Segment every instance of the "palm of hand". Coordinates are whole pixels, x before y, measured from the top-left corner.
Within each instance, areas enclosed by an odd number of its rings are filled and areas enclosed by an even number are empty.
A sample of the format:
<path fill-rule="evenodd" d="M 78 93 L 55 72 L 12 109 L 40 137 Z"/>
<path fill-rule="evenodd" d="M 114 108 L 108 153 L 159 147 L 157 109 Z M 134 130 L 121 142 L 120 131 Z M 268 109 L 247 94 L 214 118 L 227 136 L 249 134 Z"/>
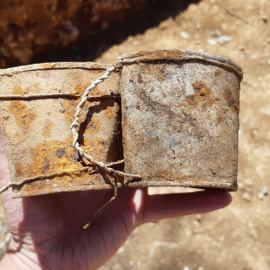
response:
<path fill-rule="evenodd" d="M 196 192 L 192 193 L 149 196 L 146 189 L 121 188 L 117 199 L 110 203 L 95 217 L 88 230 L 81 229 L 89 219 L 112 195 L 113 191 L 91 191 L 64 193 L 18 199 L 11 199 L 11 190 L 6 191 L 2 196 L 7 220 L 12 237 L 9 253 L 18 254 L 32 263 L 31 269 L 96 269 L 106 262 L 124 242 L 135 228 L 141 224 L 151 221 L 167 218 L 212 211 L 224 207 L 230 203 L 231 197 L 227 192 Z M 1 139 L 0 140 L 0 187 L 9 181 L 6 157 Z"/>
<path fill-rule="evenodd" d="M 7 219 L 11 233 L 13 237 L 13 245 L 9 252 L 13 253 L 22 252 L 30 258 L 35 254 L 43 269 L 95 269 L 100 266 L 112 256 L 123 243 L 135 227 L 141 223 L 141 219 L 140 212 L 136 213 L 136 208 L 132 200 L 136 191 L 132 189 L 125 189 L 120 192 L 118 198 L 104 209 L 93 221 L 88 230 L 82 230 L 83 226 L 96 211 L 101 206 L 110 199 L 113 191 L 93 191 L 64 193 L 19 199 L 11 199 L 11 190 L 8 190 L 3 196 L 4 205 Z M 140 190 L 142 195 L 147 190 Z"/>

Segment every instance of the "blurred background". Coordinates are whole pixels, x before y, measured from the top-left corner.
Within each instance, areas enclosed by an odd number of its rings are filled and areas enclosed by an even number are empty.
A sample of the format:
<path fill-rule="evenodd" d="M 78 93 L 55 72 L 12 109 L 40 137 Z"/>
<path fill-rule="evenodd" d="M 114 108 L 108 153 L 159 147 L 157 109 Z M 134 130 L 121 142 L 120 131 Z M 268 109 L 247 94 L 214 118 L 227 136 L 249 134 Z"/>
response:
<path fill-rule="evenodd" d="M 240 111 L 238 192 L 233 193 L 233 203 L 225 209 L 212 213 L 162 221 L 146 224 L 136 229 L 131 236 L 112 259 L 99 269 L 101 270 L 132 269 L 153 269 L 214 270 L 218 269 L 263 270 L 270 269 L 270 200 L 269 196 L 270 188 L 270 0 L 203 0 L 199 1 L 169 0 L 51 0 L 45 1 L 19 0 L 0 0 L 0 69 L 21 65 L 44 62 L 65 61 L 93 61 L 101 63 L 115 63 L 119 55 L 133 51 L 160 49 L 180 49 L 201 51 L 228 57 L 243 67 L 244 76 L 241 86 Z M 6 225 L 3 210 L 0 203 L 0 258 L 5 252 L 8 229 Z M 151 188 L 150 193 L 180 192 L 180 189 L 162 188 L 157 189 Z"/>

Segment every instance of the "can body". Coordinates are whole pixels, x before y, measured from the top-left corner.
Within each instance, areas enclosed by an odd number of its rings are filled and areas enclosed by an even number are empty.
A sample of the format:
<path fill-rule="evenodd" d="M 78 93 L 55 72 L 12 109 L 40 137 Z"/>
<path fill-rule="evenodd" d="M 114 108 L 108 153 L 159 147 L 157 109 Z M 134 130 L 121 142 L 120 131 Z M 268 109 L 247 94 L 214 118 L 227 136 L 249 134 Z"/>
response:
<path fill-rule="evenodd" d="M 239 123 L 239 95 L 241 76 L 241 69 L 229 60 L 211 55 L 184 51 L 155 51 L 142 54 L 129 54 L 122 57 L 124 64 L 121 74 L 122 115 L 125 167 L 125 171 L 142 175 L 142 181 L 126 179 L 125 183 L 129 186 L 145 187 L 152 186 L 179 186 L 209 188 L 222 188 L 232 190 L 237 190 L 238 133 Z"/>
<path fill-rule="evenodd" d="M 83 163 L 72 146 L 73 137 L 69 128 L 74 119 L 74 114 L 86 87 L 103 74 L 111 65 L 100 65 L 93 63 L 53 63 L 49 64 L 39 64 L 2 70 L 0 78 L 1 82 L 1 96 L 13 96 L 13 98 L 1 100 L 0 106 L 1 124 L 8 158 L 11 181 L 17 183 L 26 179 L 32 180 L 21 186 L 13 187 L 13 197 L 31 196 L 57 192 L 96 189 L 104 189 L 113 187 L 109 179 L 94 171 L 90 164 Z M 119 99 L 97 99 L 86 102 L 80 116 L 79 141 L 86 152 L 91 154 L 95 159 L 108 163 L 122 158 L 121 147 L 120 120 L 120 104 Z M 102 84 L 94 89 L 88 96 L 111 95 L 119 95 L 119 72 L 113 72 L 110 77 Z"/>

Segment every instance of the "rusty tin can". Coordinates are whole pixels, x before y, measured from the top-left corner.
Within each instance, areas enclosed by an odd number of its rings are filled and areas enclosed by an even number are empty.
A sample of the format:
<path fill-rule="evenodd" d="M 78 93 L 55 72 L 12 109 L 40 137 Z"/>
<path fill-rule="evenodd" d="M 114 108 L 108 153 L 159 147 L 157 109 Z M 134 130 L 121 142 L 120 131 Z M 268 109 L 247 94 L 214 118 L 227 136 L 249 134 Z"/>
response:
<path fill-rule="evenodd" d="M 242 76 L 242 69 L 229 59 L 204 53 L 198 53 L 187 51 L 150 51 L 152 52 L 133 53 L 121 56 L 120 60 L 123 64 L 120 81 L 122 102 L 122 119 L 125 171 L 142 175 L 142 181 L 126 179 L 125 185 L 136 187 L 163 186 L 179 186 L 205 188 L 220 188 L 232 190 L 237 190 L 238 137 L 239 119 L 239 93 Z"/>
<path fill-rule="evenodd" d="M 102 75 L 111 66 L 92 63 L 52 63 L 48 64 L 38 64 L 0 70 L 0 92 L 1 98 L 0 109 L 1 123 L 9 165 L 11 181 L 17 183 L 26 179 L 30 179 L 30 182 L 20 186 L 13 187 L 13 197 L 20 197 L 67 191 L 111 188 L 111 183 L 108 178 L 98 173 L 88 164 L 81 162 L 72 145 L 73 138 L 69 127 L 73 121 L 76 108 L 86 87 Z M 121 159 L 123 154 L 119 150 L 122 146 L 120 130 L 121 123 L 119 85 L 119 71 L 111 73 L 109 78 L 91 92 L 89 96 L 107 95 L 107 99 L 95 99 L 87 102 L 80 117 L 79 141 L 86 151 L 91 153 L 93 157 L 107 163 Z"/>

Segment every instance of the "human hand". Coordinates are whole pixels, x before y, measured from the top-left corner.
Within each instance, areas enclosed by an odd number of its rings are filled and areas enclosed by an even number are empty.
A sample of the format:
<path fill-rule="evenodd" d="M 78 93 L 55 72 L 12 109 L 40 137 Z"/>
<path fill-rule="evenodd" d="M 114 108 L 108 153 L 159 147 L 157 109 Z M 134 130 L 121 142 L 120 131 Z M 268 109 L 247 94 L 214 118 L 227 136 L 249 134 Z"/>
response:
<path fill-rule="evenodd" d="M 88 230 L 82 229 L 92 215 L 106 202 L 111 198 L 114 190 L 86 191 L 54 194 L 16 199 L 12 199 L 12 193 L 11 188 L 2 194 L 2 198 L 7 221 L 12 238 L 8 251 L 0 263 L 0 269 L 68 269 L 96 269 L 110 259 L 129 236 L 134 229 L 142 224 L 163 219 L 213 211 L 226 206 L 232 201 L 229 193 L 217 191 L 207 191 L 188 193 L 159 195 L 149 196 L 146 188 L 130 188 L 124 187 L 119 190 L 117 199 L 108 204 L 93 220 Z M 9 182 L 9 175 L 2 137 L 0 132 L 0 188 Z"/>

